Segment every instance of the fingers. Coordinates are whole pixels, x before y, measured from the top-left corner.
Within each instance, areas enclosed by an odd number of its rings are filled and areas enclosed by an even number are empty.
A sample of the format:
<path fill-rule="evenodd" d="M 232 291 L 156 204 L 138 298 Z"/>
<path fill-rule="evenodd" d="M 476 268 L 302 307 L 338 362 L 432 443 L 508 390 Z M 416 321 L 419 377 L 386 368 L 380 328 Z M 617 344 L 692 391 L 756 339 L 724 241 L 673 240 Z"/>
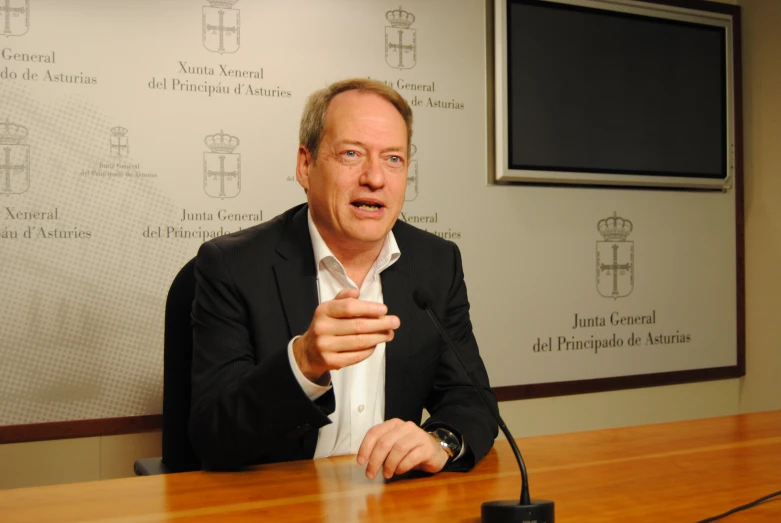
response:
<path fill-rule="evenodd" d="M 321 376 L 330 370 L 334 370 L 359 363 L 372 355 L 377 345 L 391 341 L 394 337 L 394 330 L 389 330 L 376 333 L 345 335 L 337 335 L 331 334 L 328 328 L 313 322 L 308 331 L 301 337 L 295 340 L 293 346 L 293 353 L 299 368 L 310 381 L 319 382 Z"/>
<path fill-rule="evenodd" d="M 384 304 L 359 300 L 354 297 L 358 291 L 352 289 L 341 291 L 334 300 L 323 303 L 317 308 L 309 330 L 315 339 L 318 350 L 335 352 L 361 350 L 373 347 L 380 343 L 387 342 L 393 339 L 393 331 L 401 325 L 398 317 L 393 315 L 386 315 L 388 308 Z"/>
<path fill-rule="evenodd" d="M 344 289 L 338 293 L 334 299 L 323 303 L 318 306 L 308 330 L 294 342 L 293 353 L 299 368 L 310 381 L 317 382 L 329 371 L 356 364 L 370 357 L 377 345 L 391 341 L 394 337 L 394 331 L 401 325 L 398 316 L 387 315 L 387 308 L 384 304 L 360 300 L 358 289 Z"/>
<path fill-rule="evenodd" d="M 319 339 L 317 343 L 317 347 L 326 359 L 330 355 L 337 356 L 341 353 L 368 349 L 372 349 L 380 343 L 390 342 L 394 336 L 394 330 L 389 330 L 381 332 L 365 334 L 344 335 L 340 336 L 332 335 L 324 336 Z"/>
<path fill-rule="evenodd" d="M 389 479 L 394 475 L 404 474 L 414 469 L 418 469 L 433 473 L 438 472 L 442 469 L 447 461 L 447 456 L 444 460 L 441 467 L 437 468 L 433 464 L 431 457 L 435 450 L 428 447 L 433 441 L 431 437 L 427 435 L 429 441 L 423 441 L 408 453 L 401 457 L 394 471 L 390 473 L 385 472 L 385 468 L 391 468 L 393 464 L 387 459 L 383 472 L 385 478 Z M 432 461 L 432 465 L 427 464 Z"/>
<path fill-rule="evenodd" d="M 360 300 L 358 290 L 354 289 L 346 289 L 339 292 L 334 299 L 323 303 L 319 308 L 330 317 L 339 318 L 370 317 L 376 318 L 387 314 L 387 306 L 382 303 Z"/>
<path fill-rule="evenodd" d="M 321 331 L 317 334 L 328 334 L 336 336 L 355 335 L 378 333 L 385 333 L 397 329 L 400 325 L 400 321 L 397 316 L 392 315 L 376 318 L 358 317 L 354 318 L 340 319 L 329 317 L 324 318 L 316 327 Z"/>
<path fill-rule="evenodd" d="M 375 447 L 380 439 L 403 423 L 400 419 L 394 418 L 371 428 L 365 436 L 359 448 L 357 455 L 357 462 L 362 465 L 367 463 Z"/>
<path fill-rule="evenodd" d="M 373 480 L 382 468 L 384 478 L 389 479 L 395 474 L 402 474 L 414 469 L 419 469 L 429 472 L 437 472 L 443 469 L 447 461 L 447 455 L 435 441 L 432 437 L 414 423 L 393 419 L 385 422 L 370 429 L 363 441 L 358 453 L 357 460 L 360 465 L 366 464 L 366 477 Z"/>
<path fill-rule="evenodd" d="M 387 315 L 387 306 L 381 303 L 359 300 L 357 289 L 344 289 L 337 294 L 335 298 L 320 305 L 316 310 L 313 325 L 318 335 L 331 335 L 338 336 L 362 334 L 383 333 L 398 328 L 401 323 L 397 316 Z"/>
<path fill-rule="evenodd" d="M 409 433 L 397 439 L 381 464 L 383 476 L 388 480 L 395 474 L 399 474 L 404 473 L 423 462 L 433 457 L 433 453 L 430 447 L 431 437 L 425 433 L 421 434 L 426 438 L 420 437 L 414 433 Z M 403 467 L 400 465 L 404 463 Z"/>

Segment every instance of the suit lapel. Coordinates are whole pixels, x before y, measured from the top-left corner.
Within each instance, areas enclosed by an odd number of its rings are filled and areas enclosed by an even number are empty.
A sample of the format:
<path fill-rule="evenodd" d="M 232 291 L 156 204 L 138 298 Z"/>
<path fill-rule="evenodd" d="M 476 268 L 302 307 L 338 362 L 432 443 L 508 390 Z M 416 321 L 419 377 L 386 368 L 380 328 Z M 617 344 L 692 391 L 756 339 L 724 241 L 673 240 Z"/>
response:
<path fill-rule="evenodd" d="M 394 339 L 386 345 L 385 356 L 386 360 L 385 379 L 385 420 L 401 416 L 401 408 L 405 401 L 405 384 L 402 378 L 408 370 L 407 366 L 411 340 L 414 329 L 412 319 L 412 294 L 410 253 L 404 254 L 404 250 L 397 262 L 381 273 L 383 299 L 388 308 L 388 314 L 397 315 L 400 319 L 400 328 L 396 330 Z M 396 236 L 401 251 L 402 246 L 398 236 Z"/>
<path fill-rule="evenodd" d="M 304 206 L 296 212 L 286 226 L 283 238 L 276 250 L 284 260 L 273 266 L 281 299 L 291 336 L 296 336 L 304 333 L 310 325 L 315 310 L 318 304 L 316 272 L 314 265 L 314 257 L 307 222 L 308 206 Z"/>

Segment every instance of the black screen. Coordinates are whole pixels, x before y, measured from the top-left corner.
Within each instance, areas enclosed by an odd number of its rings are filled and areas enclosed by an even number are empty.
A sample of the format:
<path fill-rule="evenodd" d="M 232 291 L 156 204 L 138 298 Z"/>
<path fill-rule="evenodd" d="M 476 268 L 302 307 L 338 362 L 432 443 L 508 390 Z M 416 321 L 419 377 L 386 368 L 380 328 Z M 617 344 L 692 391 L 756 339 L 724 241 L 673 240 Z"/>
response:
<path fill-rule="evenodd" d="M 726 173 L 726 68 L 724 28 L 529 0 L 509 0 L 508 5 L 508 86 L 509 167 L 515 169 L 549 170 L 707 178 L 724 178 Z"/>

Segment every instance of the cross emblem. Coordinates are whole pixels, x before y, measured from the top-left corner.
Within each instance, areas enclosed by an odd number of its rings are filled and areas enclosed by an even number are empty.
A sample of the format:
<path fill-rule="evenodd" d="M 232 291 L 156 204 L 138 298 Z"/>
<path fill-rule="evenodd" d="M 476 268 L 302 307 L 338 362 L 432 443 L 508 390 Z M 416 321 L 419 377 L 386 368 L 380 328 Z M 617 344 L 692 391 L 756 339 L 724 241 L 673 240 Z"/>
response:
<path fill-rule="evenodd" d="M 26 13 L 27 10 L 26 7 L 17 7 L 15 8 L 11 7 L 11 0 L 4 0 L 4 5 L 0 5 L 0 12 L 3 12 L 4 16 L 4 29 L 3 33 L 6 35 L 11 35 L 11 28 L 10 24 L 12 15 L 18 15 Z"/>
<path fill-rule="evenodd" d="M 219 17 L 219 25 L 211 25 L 207 24 L 205 29 L 212 31 L 214 35 L 219 31 L 219 46 L 218 51 L 221 53 L 225 52 L 224 43 L 224 38 L 225 34 L 231 34 L 236 33 L 238 29 L 236 26 L 228 27 L 224 25 L 224 13 L 223 9 L 218 11 Z"/>
<path fill-rule="evenodd" d="M 125 156 L 127 156 L 128 150 L 128 144 L 126 138 L 124 141 L 122 137 L 116 138 L 112 137 L 111 141 L 110 150 L 110 155 L 118 157 L 123 157 L 123 148 L 124 150 Z"/>
<path fill-rule="evenodd" d="M 410 51 L 414 49 L 415 45 L 403 45 L 403 30 L 399 28 L 398 33 L 398 44 L 390 43 L 390 41 L 387 45 L 389 50 L 397 49 L 399 58 L 398 68 L 404 68 L 403 57 L 404 51 Z"/>
<path fill-rule="evenodd" d="M 612 247 L 613 255 L 613 260 L 612 264 L 600 264 L 600 271 L 606 271 L 608 275 L 611 275 L 611 271 L 612 269 L 613 285 L 613 290 L 612 292 L 613 296 L 618 296 L 618 270 L 629 270 L 631 267 L 631 263 L 622 264 L 618 264 L 618 252 L 619 246 L 613 243 Z"/>
<path fill-rule="evenodd" d="M 2 192 L 9 194 L 12 192 L 11 185 L 11 175 L 20 172 L 24 172 L 27 168 L 26 164 L 16 165 L 11 163 L 11 147 L 4 147 L 4 163 L 0 163 L 0 173 L 4 172 L 5 176 L 5 186 Z"/>
<path fill-rule="evenodd" d="M 239 172 L 235 171 L 227 172 L 226 173 L 224 164 L 226 156 L 221 155 L 219 156 L 220 162 L 220 171 L 215 171 L 207 170 L 207 175 L 211 176 L 215 176 L 219 177 L 220 181 L 220 190 L 219 197 L 223 198 L 226 196 L 225 191 L 225 187 L 224 182 L 226 177 L 237 176 Z"/>

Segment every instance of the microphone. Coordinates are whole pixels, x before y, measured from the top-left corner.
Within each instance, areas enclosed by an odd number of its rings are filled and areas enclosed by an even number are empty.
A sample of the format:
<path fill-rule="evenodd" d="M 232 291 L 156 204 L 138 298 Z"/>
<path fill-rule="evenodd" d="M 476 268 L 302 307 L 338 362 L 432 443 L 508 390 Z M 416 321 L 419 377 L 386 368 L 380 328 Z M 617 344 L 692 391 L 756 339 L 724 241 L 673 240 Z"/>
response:
<path fill-rule="evenodd" d="M 449 336 L 432 308 L 433 299 L 422 289 L 414 289 L 413 294 L 413 299 L 420 308 L 427 312 L 437 330 L 453 354 L 468 377 L 483 403 L 496 421 L 511 447 L 521 472 L 522 484 L 520 501 L 510 500 L 484 502 L 481 507 L 482 523 L 527 523 L 531 521 L 538 523 L 554 523 L 554 502 L 540 499 L 532 500 L 530 496 L 527 470 L 519 450 L 512 435 L 501 417 L 497 407 L 488 399 L 485 390 L 479 385 L 476 377 L 468 369 L 459 351 Z"/>

